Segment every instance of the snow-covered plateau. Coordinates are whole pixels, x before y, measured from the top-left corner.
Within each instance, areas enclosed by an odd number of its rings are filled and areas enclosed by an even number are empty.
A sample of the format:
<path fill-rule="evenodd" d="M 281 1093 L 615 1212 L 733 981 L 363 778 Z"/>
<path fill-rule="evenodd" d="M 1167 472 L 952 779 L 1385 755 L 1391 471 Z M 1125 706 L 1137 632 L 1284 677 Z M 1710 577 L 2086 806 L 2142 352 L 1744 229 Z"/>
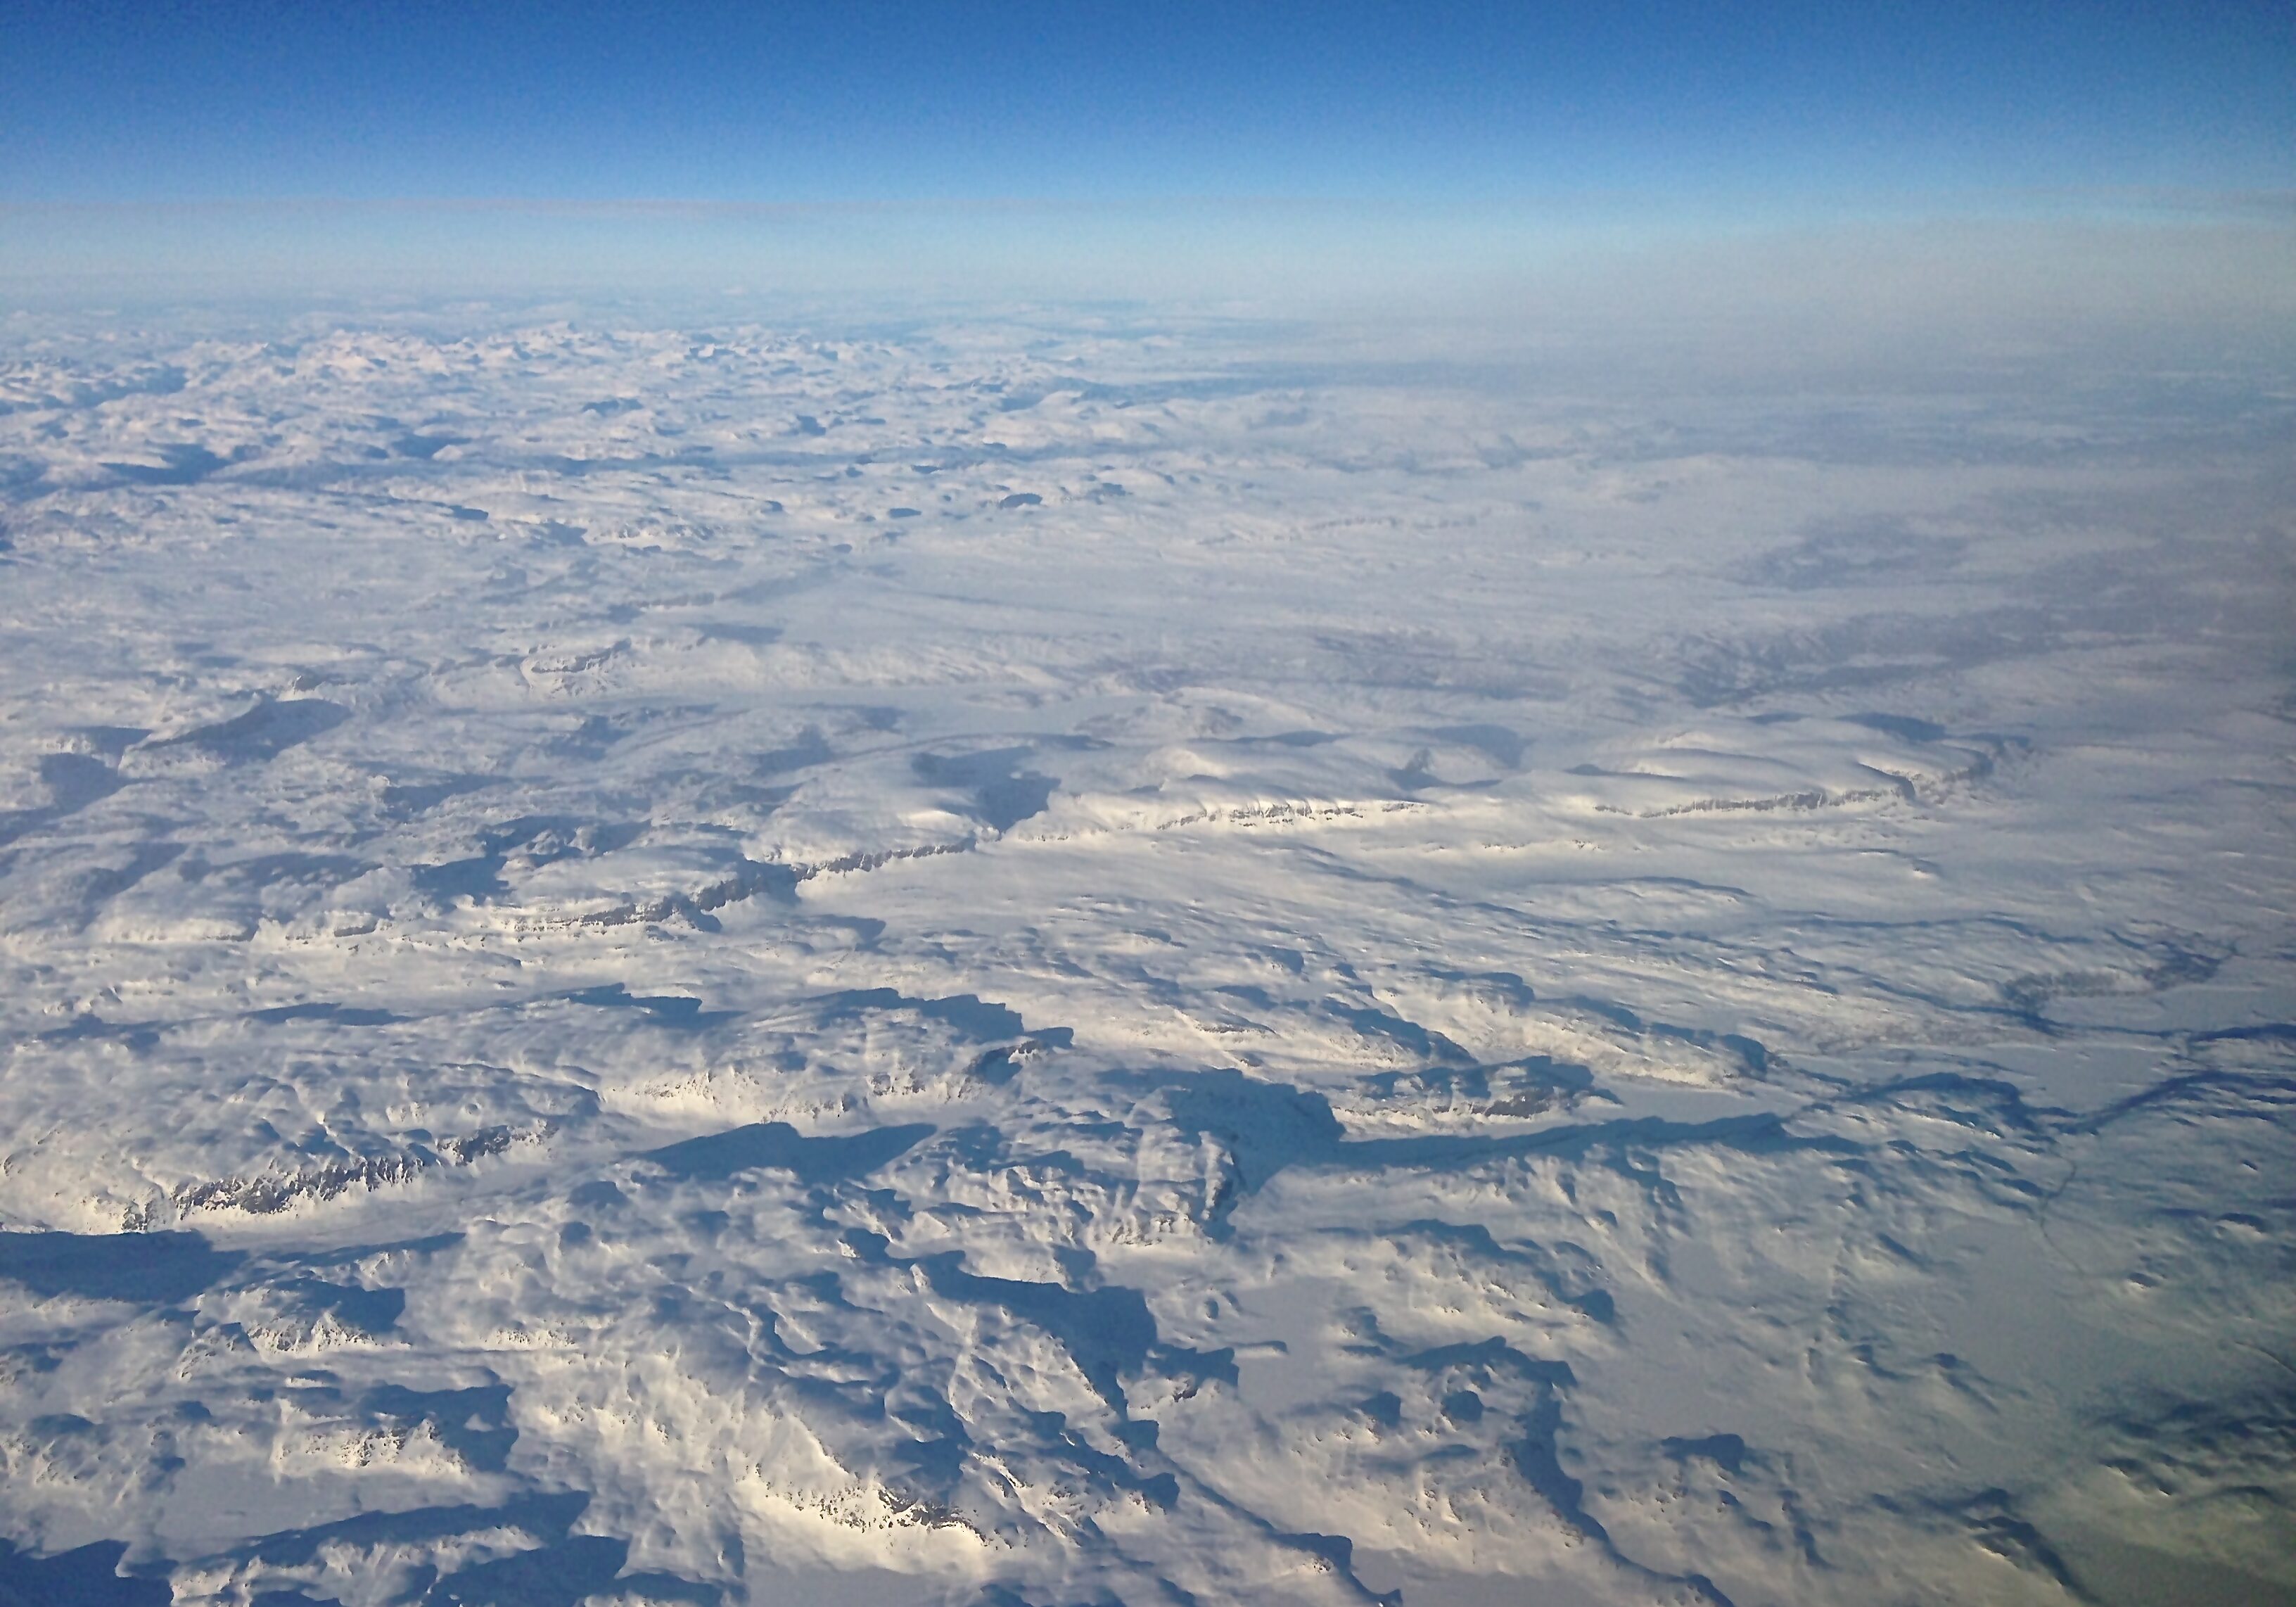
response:
<path fill-rule="evenodd" d="M 2004 357 L 1991 366 L 1740 382 L 1459 351 L 1406 360 L 1344 331 L 1086 314 L 822 326 L 467 310 L 248 321 L 18 315 L 0 336 L 0 1603 L 226 1604 L 1116 1603 L 2251 1603 L 2296 1597 L 2296 406 L 2284 373 Z"/>

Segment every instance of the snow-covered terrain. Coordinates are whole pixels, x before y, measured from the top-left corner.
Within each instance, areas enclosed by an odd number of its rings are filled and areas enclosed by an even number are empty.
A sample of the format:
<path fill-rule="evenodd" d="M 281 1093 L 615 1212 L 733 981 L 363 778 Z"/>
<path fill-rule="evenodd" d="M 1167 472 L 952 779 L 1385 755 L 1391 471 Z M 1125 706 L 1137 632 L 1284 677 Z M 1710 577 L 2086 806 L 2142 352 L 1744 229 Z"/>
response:
<path fill-rule="evenodd" d="M 0 363 L 0 1601 L 258 1603 L 2245 1603 L 2296 1600 L 2296 516 L 2287 385 L 2230 368 L 1722 386 L 1498 360 L 1400 361 L 1316 331 L 1051 316 L 855 332 L 470 312 L 204 325 L 16 317 Z"/>

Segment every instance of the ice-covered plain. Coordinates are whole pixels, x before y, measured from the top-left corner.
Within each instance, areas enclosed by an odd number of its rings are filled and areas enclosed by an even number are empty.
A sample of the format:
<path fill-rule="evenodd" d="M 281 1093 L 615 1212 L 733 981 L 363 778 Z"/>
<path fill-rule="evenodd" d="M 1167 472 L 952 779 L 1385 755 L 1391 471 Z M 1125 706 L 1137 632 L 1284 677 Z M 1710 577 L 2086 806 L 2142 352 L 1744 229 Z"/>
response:
<path fill-rule="evenodd" d="M 465 311 L 228 322 L 12 320 L 0 366 L 0 1601 L 209 1603 L 2243 1603 L 2296 1600 L 2296 404 L 2267 367 L 2043 363 L 1731 383 L 1466 355 L 1406 362 L 1312 330 L 1084 314 L 831 326 Z"/>

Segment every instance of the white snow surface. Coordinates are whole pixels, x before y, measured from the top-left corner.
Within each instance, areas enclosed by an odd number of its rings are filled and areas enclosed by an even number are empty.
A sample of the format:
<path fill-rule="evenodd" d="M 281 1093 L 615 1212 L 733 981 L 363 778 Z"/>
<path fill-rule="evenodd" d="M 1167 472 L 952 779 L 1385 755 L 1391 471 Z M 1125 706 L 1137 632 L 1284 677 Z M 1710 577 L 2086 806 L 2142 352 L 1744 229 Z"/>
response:
<path fill-rule="evenodd" d="M 477 311 L 239 324 L 16 318 L 0 362 L 0 1599 L 250 1603 L 2225 1603 L 2296 1600 L 2295 476 L 2286 376 L 2018 369 L 1769 388 L 1627 381 L 1505 360 L 1386 361 L 1308 330 L 1050 314 L 836 331 Z"/>

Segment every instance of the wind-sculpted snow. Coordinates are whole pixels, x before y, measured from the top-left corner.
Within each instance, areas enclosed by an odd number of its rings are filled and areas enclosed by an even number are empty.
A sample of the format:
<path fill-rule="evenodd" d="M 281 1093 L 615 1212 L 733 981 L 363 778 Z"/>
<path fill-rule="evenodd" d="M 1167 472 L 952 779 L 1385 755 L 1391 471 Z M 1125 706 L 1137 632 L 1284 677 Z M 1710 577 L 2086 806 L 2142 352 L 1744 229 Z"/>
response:
<path fill-rule="evenodd" d="M 849 338 L 468 314 L 201 335 L 12 324 L 0 382 L 0 1600 L 221 1603 L 2223 1603 L 2296 1599 L 2296 1021 L 2286 389 L 2226 377 L 1789 397 L 1587 388 L 1529 368 L 1313 364 L 1303 335 L 1044 319 Z"/>

